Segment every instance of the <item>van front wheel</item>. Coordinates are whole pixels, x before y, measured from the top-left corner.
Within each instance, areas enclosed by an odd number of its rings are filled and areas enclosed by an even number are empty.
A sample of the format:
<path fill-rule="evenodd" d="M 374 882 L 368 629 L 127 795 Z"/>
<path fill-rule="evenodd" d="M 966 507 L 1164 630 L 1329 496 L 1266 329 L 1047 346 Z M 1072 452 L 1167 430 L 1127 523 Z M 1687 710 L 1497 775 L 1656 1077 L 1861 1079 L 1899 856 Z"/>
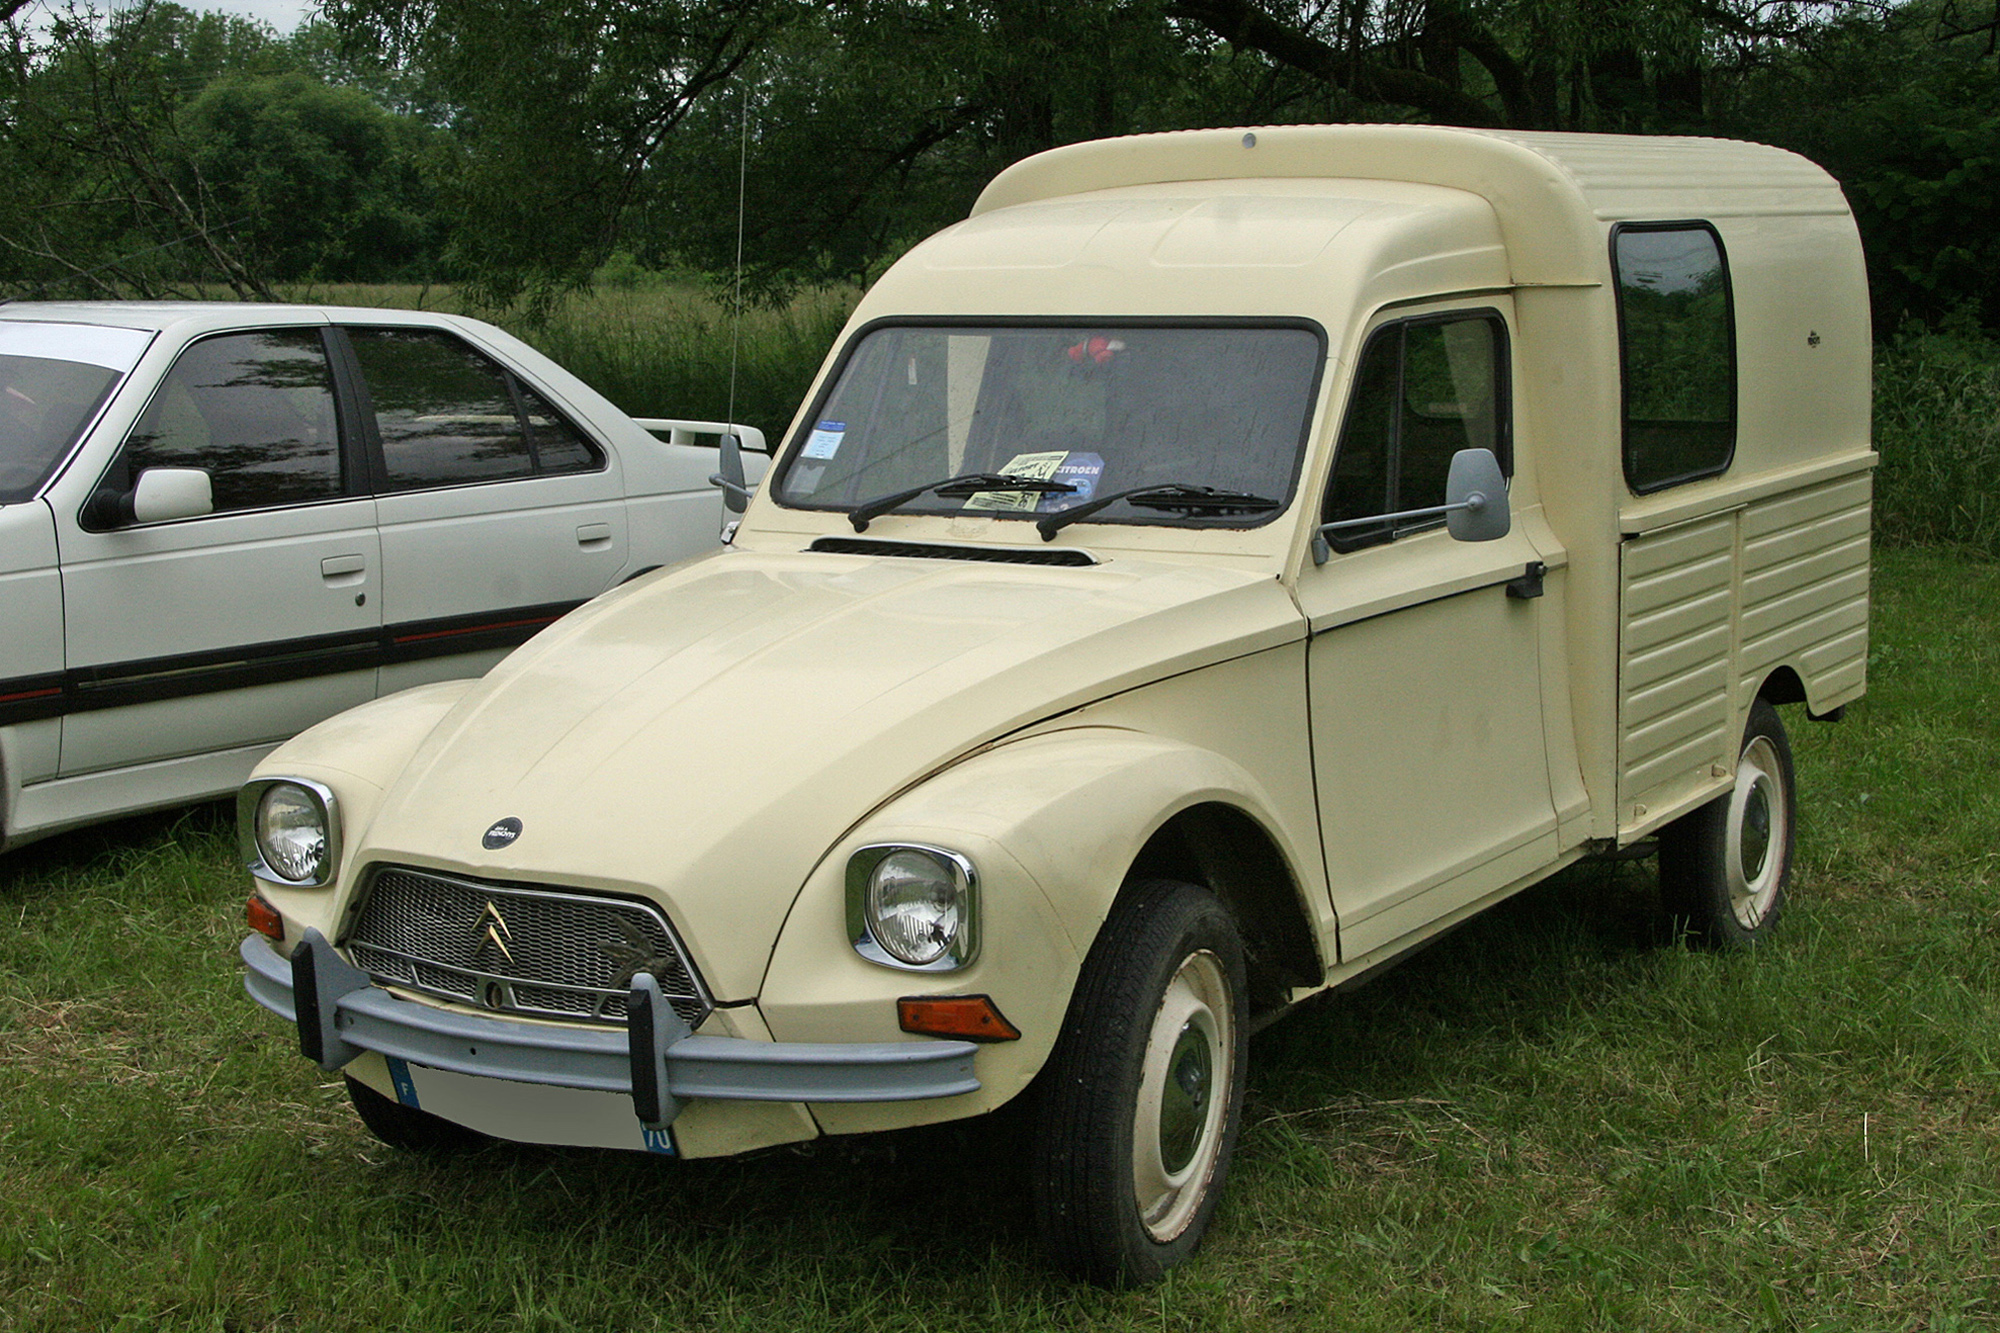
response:
<path fill-rule="evenodd" d="M 1192 885 L 1150 880 L 1122 897 L 1092 945 L 1055 1049 L 1044 1071 L 1035 1144 L 1037 1213 L 1044 1242 L 1057 1266 L 1082 1279 L 1108 1287 L 1151 1283 L 1195 1251 L 1217 1204 L 1237 1134 L 1247 1051 L 1243 950 L 1233 918 L 1211 894 Z"/>
<path fill-rule="evenodd" d="M 1795 796 L 1792 757 L 1786 733 L 1775 709 L 1762 698 L 1753 703 L 1741 745 L 1731 790 L 1671 824 L 1661 833 L 1659 871 L 1662 903 L 1675 927 L 1711 947 L 1747 947 L 1758 942 L 1775 927 L 1781 913 L 1794 850 Z"/>

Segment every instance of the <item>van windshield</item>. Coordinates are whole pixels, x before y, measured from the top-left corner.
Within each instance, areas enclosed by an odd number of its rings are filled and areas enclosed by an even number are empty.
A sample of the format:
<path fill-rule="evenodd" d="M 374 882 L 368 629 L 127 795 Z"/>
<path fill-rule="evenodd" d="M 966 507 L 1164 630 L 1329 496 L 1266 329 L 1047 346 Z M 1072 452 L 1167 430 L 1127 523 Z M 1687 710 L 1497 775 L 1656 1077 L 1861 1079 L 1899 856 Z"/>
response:
<path fill-rule="evenodd" d="M 774 495 L 794 508 L 883 512 L 877 501 L 928 486 L 892 506 L 896 512 L 1038 519 L 1090 504 L 1080 521 L 1209 527 L 1252 527 L 1268 522 L 1288 504 L 1295 485 L 1324 353 L 1320 331 L 1307 325 L 967 325 L 878 325 L 851 346 L 833 386 L 786 454 Z M 1028 483 L 981 491 L 975 483 L 937 485 L 979 473 Z M 1191 503 L 1175 500 L 1172 488 L 1211 493 Z"/>

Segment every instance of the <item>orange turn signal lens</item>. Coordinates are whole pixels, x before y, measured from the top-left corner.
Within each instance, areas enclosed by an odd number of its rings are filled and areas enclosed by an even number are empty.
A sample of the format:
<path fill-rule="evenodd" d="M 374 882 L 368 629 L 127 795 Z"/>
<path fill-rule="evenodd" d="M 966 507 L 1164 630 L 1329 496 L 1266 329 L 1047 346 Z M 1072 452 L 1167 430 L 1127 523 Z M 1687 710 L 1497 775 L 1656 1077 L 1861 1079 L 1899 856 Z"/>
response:
<path fill-rule="evenodd" d="M 899 1025 L 903 1031 L 915 1034 L 953 1037 L 980 1042 L 1018 1041 L 1021 1032 L 1002 1015 L 987 995 L 905 997 L 898 1000 Z"/>
<path fill-rule="evenodd" d="M 248 899 L 246 915 L 249 926 L 254 930 L 274 940 L 282 942 L 284 938 L 284 924 L 281 913 L 260 894 L 254 894 Z"/>

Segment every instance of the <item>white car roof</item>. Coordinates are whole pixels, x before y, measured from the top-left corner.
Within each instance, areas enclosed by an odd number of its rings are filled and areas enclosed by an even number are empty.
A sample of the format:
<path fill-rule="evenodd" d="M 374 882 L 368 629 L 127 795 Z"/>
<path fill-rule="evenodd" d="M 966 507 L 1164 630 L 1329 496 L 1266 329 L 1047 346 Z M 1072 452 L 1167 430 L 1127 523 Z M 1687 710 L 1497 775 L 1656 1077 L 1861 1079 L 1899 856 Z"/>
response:
<path fill-rule="evenodd" d="M 462 328 L 473 321 L 436 311 L 357 308 L 299 303 L 254 303 L 219 301 L 84 301 L 76 302 L 12 302 L 0 306 L 0 321 L 85 324 L 159 332 L 192 323 L 200 330 L 276 324 L 351 323 L 405 323 Z"/>

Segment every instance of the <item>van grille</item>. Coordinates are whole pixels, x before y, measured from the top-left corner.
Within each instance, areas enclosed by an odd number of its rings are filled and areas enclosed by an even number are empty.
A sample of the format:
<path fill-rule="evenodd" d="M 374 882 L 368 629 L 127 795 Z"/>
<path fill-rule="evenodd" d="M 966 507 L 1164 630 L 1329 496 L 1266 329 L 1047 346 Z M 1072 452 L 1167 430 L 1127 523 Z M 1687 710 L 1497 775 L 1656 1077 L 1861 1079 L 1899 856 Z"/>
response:
<path fill-rule="evenodd" d="M 499 884 L 398 867 L 377 870 L 347 945 L 353 961 L 378 981 L 500 1012 L 622 1025 L 631 976 L 642 969 L 654 974 L 669 1005 L 693 1028 L 714 1008 L 670 922 L 653 906 L 637 900 Z"/>

